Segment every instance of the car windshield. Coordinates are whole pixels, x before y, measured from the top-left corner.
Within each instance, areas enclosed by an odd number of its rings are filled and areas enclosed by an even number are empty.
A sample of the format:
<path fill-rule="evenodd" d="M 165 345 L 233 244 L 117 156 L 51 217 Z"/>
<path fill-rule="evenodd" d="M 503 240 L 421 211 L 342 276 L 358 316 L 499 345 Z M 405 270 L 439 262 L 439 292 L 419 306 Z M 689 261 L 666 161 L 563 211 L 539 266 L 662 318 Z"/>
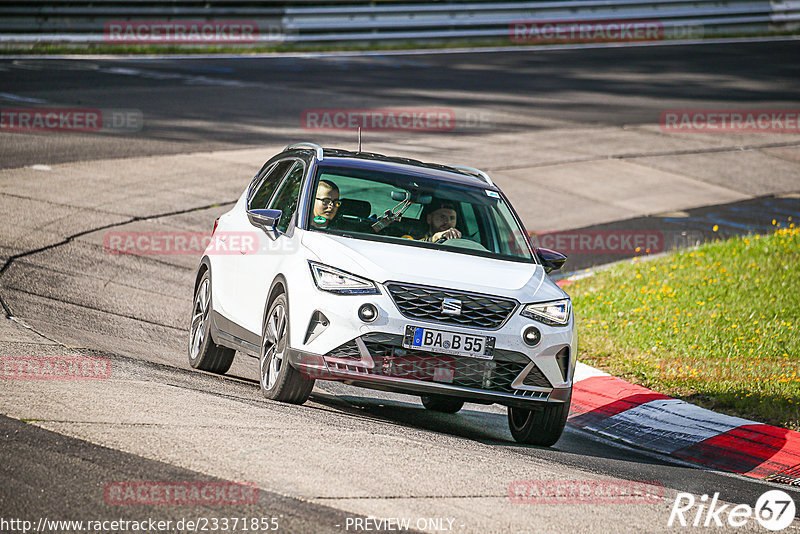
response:
<path fill-rule="evenodd" d="M 310 204 L 308 217 L 310 230 L 337 234 L 355 238 L 397 243 L 402 245 L 441 249 L 467 254 L 528 263 L 535 263 L 525 235 L 511 209 L 501 195 L 495 190 L 397 173 L 319 165 L 313 186 L 314 195 Z"/>

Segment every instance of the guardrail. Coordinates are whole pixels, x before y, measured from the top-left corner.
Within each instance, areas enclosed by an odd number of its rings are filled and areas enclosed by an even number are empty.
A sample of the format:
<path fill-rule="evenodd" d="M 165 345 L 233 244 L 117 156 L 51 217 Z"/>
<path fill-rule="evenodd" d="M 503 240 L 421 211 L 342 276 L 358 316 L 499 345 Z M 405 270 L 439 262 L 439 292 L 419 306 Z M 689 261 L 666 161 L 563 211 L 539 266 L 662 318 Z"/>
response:
<path fill-rule="evenodd" d="M 798 32 L 800 25 L 800 0 L 772 1 L 764 0 L 589 0 L 488 3 L 484 2 L 377 4 L 348 0 L 344 3 L 328 2 L 323 7 L 310 0 L 290 3 L 268 0 L 258 2 L 242 0 L 168 0 L 100 0 L 63 3 L 43 0 L 5 1 L 0 5 L 0 42 L 47 42 L 98 43 L 109 42 L 108 23 L 113 22 L 128 24 L 174 24 L 225 21 L 249 22 L 256 30 L 254 37 L 243 45 L 282 43 L 429 41 L 458 39 L 530 41 L 531 31 L 555 27 L 578 29 L 579 25 L 642 24 L 647 22 L 660 25 L 662 39 L 689 37 Z M 551 41 L 560 40 L 553 33 Z M 537 41 L 545 40 L 537 33 Z"/>

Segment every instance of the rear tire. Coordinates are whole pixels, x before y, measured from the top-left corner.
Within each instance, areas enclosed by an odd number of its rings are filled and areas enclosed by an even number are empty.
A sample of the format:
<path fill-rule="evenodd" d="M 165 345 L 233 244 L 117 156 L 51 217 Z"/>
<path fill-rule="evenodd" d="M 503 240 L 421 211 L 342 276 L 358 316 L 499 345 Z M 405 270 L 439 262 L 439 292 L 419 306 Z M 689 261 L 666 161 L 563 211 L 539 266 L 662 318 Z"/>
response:
<path fill-rule="evenodd" d="M 235 350 L 217 345 L 212 340 L 210 331 L 212 306 L 211 297 L 211 282 L 210 273 L 206 270 L 201 279 L 194 297 L 193 310 L 190 325 L 190 331 L 188 353 L 190 365 L 194 368 L 218 374 L 225 374 L 231 366 L 235 356 Z"/>
<path fill-rule="evenodd" d="M 421 400 L 426 409 L 433 411 L 451 414 L 454 414 L 460 410 L 464 405 L 464 401 L 456 398 L 436 395 L 432 395 L 428 396 L 421 396 Z"/>
<path fill-rule="evenodd" d="M 289 364 L 287 354 L 289 335 L 289 323 L 288 304 L 285 294 L 280 294 L 273 301 L 265 318 L 262 330 L 262 338 L 260 360 L 260 385 L 262 393 L 266 398 L 294 404 L 303 404 L 309 397 L 315 381 L 304 378 L 301 373 Z"/>
<path fill-rule="evenodd" d="M 562 435 L 569 412 L 572 392 L 565 402 L 556 404 L 548 404 L 539 409 L 533 410 L 508 406 L 508 420 L 511 433 L 515 441 L 519 443 L 542 446 L 553 446 Z"/>

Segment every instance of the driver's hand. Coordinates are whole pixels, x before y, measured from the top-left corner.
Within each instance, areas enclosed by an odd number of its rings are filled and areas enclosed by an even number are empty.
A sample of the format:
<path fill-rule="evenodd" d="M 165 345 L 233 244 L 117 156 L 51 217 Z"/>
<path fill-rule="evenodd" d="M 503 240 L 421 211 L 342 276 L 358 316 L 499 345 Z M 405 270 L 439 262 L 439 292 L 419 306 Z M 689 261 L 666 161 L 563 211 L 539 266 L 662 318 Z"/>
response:
<path fill-rule="evenodd" d="M 455 228 L 451 228 L 442 232 L 438 232 L 431 237 L 433 242 L 437 241 L 441 239 L 454 239 L 461 238 L 461 232 Z"/>

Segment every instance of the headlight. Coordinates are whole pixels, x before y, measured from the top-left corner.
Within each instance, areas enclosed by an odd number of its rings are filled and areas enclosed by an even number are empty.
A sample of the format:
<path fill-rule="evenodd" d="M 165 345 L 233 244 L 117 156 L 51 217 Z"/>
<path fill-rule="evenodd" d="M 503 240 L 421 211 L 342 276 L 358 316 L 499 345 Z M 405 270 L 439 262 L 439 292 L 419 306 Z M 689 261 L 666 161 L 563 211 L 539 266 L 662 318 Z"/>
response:
<path fill-rule="evenodd" d="M 321 290 L 342 294 L 378 294 L 379 292 L 375 284 L 371 281 L 325 265 L 310 261 L 309 263 L 316 286 Z"/>
<path fill-rule="evenodd" d="M 544 303 L 528 304 L 522 310 L 521 315 L 536 320 L 545 324 L 556 326 L 562 326 L 567 324 L 570 318 L 571 304 L 570 299 L 566 299 Z"/>

